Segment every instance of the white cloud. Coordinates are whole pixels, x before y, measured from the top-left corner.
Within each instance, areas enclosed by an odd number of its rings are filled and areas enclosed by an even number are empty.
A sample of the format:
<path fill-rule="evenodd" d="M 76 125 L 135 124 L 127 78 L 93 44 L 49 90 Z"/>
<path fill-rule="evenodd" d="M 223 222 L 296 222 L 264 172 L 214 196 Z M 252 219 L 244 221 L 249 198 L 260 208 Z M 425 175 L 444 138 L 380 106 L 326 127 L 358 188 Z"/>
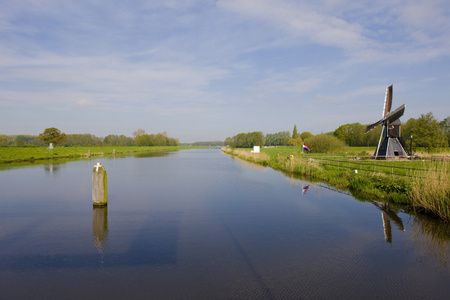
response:
<path fill-rule="evenodd" d="M 171 123 L 184 122 L 180 127 L 187 128 L 187 120 L 199 128 L 212 119 L 221 119 L 223 125 L 231 119 L 237 124 L 256 124 L 252 117 L 270 114 L 276 126 L 297 118 L 301 106 L 301 113 L 313 118 L 314 105 L 322 105 L 323 125 L 343 117 L 347 113 L 354 118 L 367 110 L 361 108 L 361 99 L 383 99 L 386 84 L 407 82 L 411 94 L 420 86 L 421 90 L 433 84 L 433 93 L 448 94 L 446 68 L 450 51 L 449 4 L 445 1 L 363 0 L 359 1 L 341 0 L 308 1 L 288 0 L 236 0 L 136 1 L 131 4 L 123 2 L 89 1 L 24 0 L 3 2 L 0 12 L 0 106 L 11 111 L 28 109 L 46 113 L 52 110 L 64 111 L 76 121 L 87 110 L 105 110 L 114 115 L 126 111 L 129 116 L 144 113 L 161 122 L 172 117 Z M 215 124 L 208 124 L 212 132 Z"/>
<path fill-rule="evenodd" d="M 363 28 L 359 24 L 351 23 L 330 14 L 322 13 L 312 7 L 305 2 L 298 2 L 267 0 L 223 0 L 218 2 L 219 7 L 238 13 L 247 17 L 258 19 L 272 24 L 294 36 L 307 38 L 316 43 L 327 46 L 335 46 L 343 49 L 350 50 L 362 48 L 366 48 L 370 41 L 362 35 Z"/>

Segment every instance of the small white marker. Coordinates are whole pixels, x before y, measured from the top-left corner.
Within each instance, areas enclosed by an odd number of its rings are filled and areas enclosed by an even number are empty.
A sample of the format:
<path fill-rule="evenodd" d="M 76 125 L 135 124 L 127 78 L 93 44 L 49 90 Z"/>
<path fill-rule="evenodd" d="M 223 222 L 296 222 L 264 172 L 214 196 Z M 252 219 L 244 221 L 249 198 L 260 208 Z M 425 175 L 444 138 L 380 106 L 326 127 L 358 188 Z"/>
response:
<path fill-rule="evenodd" d="M 98 172 L 98 170 L 101 166 L 101 163 L 97 162 L 97 165 L 93 166 L 96 168 L 96 172 Z"/>

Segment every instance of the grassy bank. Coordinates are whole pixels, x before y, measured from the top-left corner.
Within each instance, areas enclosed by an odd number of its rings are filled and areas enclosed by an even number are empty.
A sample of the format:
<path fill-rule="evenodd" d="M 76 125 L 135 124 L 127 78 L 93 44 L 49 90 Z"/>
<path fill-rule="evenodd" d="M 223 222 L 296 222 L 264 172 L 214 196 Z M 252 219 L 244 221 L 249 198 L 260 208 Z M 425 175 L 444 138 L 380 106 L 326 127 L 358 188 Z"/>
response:
<path fill-rule="evenodd" d="M 372 161 L 370 163 L 405 167 L 425 169 L 429 171 L 422 171 L 418 174 L 411 174 L 419 177 L 395 176 L 382 173 L 366 171 L 357 173 L 351 168 L 339 168 L 325 164 L 320 160 L 325 156 L 321 154 L 308 154 L 308 158 L 302 152 L 300 148 L 289 147 L 263 148 L 259 154 L 250 153 L 250 149 L 234 149 L 223 147 L 222 151 L 240 158 L 274 168 L 281 171 L 309 177 L 326 183 L 337 188 L 351 191 L 354 195 L 358 195 L 359 198 L 376 199 L 403 205 L 407 209 L 423 212 L 434 215 L 445 221 L 450 221 L 450 179 L 447 172 L 449 167 L 446 162 L 416 161 L 388 161 L 376 162 Z M 361 153 L 361 149 L 356 149 L 357 153 Z M 345 153 L 349 155 L 356 155 L 356 153 Z"/>
<path fill-rule="evenodd" d="M 181 146 L 156 146 L 152 147 L 138 146 L 101 146 L 83 147 L 56 147 L 51 150 L 45 147 L 0 147 L 0 164 L 24 162 L 32 162 L 38 160 L 56 159 L 65 158 L 80 158 L 100 156 L 116 154 L 119 155 L 141 152 L 172 151 L 189 148 L 197 148 L 199 147 Z"/>

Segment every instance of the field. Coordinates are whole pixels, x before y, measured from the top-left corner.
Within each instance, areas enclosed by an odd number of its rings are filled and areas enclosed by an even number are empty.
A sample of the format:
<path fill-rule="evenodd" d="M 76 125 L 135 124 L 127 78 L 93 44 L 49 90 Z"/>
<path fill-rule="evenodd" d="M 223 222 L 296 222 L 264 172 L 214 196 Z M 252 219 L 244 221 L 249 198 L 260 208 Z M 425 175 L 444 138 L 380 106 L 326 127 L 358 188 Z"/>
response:
<path fill-rule="evenodd" d="M 0 164 L 24 162 L 32 162 L 38 160 L 43 160 L 59 158 L 82 158 L 92 156 L 114 155 L 112 154 L 120 155 L 138 152 L 167 151 L 172 151 L 193 147 L 185 146 L 156 146 L 152 147 L 138 146 L 99 146 L 83 147 L 55 147 L 51 150 L 45 147 L 0 147 Z"/>

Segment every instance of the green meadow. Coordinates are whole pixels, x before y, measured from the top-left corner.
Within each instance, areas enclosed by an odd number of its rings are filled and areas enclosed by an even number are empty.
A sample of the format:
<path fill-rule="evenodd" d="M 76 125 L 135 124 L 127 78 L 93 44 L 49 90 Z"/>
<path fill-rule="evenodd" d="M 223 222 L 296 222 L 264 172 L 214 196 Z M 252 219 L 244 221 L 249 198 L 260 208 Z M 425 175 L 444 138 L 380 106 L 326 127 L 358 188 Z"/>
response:
<path fill-rule="evenodd" d="M 101 156 L 108 155 L 123 155 L 140 152 L 174 151 L 187 148 L 195 148 L 188 146 L 89 146 L 85 147 L 81 146 L 61 147 L 55 147 L 51 149 L 44 147 L 19 147 L 9 146 L 7 147 L 0 147 L 0 164 L 26 162 L 33 162 L 37 160 L 59 159 L 66 158 L 81 158 Z"/>

